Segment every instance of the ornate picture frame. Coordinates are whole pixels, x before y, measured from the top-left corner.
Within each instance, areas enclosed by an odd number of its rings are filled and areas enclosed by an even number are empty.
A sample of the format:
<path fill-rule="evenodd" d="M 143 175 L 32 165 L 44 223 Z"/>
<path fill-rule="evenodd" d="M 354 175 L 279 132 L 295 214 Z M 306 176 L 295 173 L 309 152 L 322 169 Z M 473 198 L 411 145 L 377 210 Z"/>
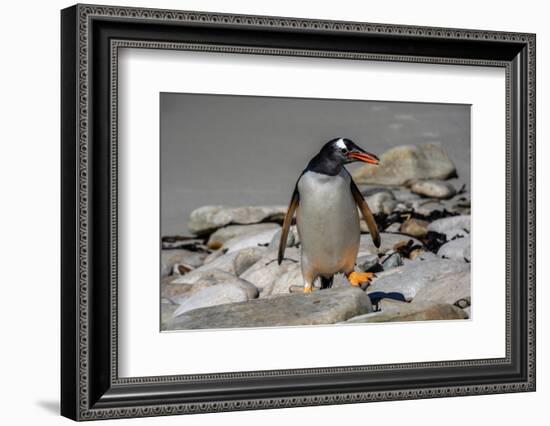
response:
<path fill-rule="evenodd" d="M 77 5 L 61 11 L 62 89 L 62 176 L 61 389 L 61 414 L 75 420 L 85 420 L 272 408 L 531 391 L 535 390 L 535 34 L 518 33 L 254 16 L 87 5 Z M 506 356 L 502 358 L 318 368 L 121 378 L 118 373 L 117 263 L 118 257 L 117 113 L 118 51 L 124 47 L 173 50 L 186 50 L 248 54 L 499 67 L 506 71 L 506 238 Z"/>

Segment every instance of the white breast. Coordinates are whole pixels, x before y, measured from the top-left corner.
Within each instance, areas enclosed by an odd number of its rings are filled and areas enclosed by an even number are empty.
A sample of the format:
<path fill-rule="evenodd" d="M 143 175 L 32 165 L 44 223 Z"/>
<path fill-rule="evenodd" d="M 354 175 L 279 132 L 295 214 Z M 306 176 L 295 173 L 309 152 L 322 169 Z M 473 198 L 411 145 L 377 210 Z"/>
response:
<path fill-rule="evenodd" d="M 305 267 L 310 267 L 319 275 L 341 272 L 353 268 L 359 245 L 360 234 L 359 219 L 356 205 L 351 192 L 349 175 L 344 171 L 334 177 L 309 171 L 300 178 L 298 185 L 300 200 L 297 222 L 302 246 L 302 261 Z"/>

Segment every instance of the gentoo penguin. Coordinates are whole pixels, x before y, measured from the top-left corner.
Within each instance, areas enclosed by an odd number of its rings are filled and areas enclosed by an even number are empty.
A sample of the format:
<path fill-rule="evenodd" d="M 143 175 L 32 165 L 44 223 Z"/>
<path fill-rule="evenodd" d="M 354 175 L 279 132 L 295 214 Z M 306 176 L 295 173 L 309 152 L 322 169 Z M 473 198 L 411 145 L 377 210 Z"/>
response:
<path fill-rule="evenodd" d="M 358 161 L 374 164 L 378 164 L 379 160 L 376 156 L 365 151 L 346 138 L 337 138 L 326 143 L 317 155 L 313 157 L 298 179 L 284 220 L 279 244 L 278 263 L 283 261 L 289 229 L 295 212 L 297 227 L 301 243 L 301 265 L 304 282 L 304 293 L 312 292 L 314 280 L 319 276 L 321 280 L 321 288 L 331 288 L 334 274 L 344 273 L 352 285 L 358 286 L 372 278 L 373 273 L 358 273 L 353 271 L 359 247 L 360 237 L 360 223 L 357 208 L 358 206 L 366 222 L 372 239 L 376 247 L 380 247 L 380 238 L 375 220 L 365 200 L 344 165 Z"/>

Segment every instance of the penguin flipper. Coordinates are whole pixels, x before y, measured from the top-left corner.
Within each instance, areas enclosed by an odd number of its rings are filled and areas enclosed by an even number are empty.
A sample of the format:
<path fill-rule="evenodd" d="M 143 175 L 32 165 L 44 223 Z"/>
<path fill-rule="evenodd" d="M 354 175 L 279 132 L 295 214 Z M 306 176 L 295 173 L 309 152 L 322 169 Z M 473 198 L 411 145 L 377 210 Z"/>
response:
<path fill-rule="evenodd" d="M 378 230 L 378 228 L 373 215 L 368 205 L 360 191 L 352 179 L 350 184 L 351 188 L 351 191 L 355 201 L 361 211 L 364 218 L 366 222 L 374 244 L 378 249 L 381 243 L 380 236 Z"/>
<path fill-rule="evenodd" d="M 283 222 L 279 244 L 278 255 L 278 264 L 280 265 L 284 257 L 284 253 L 286 248 L 288 234 L 291 226 L 294 213 L 299 203 L 299 192 L 296 186 L 293 192 L 292 197 Z"/>

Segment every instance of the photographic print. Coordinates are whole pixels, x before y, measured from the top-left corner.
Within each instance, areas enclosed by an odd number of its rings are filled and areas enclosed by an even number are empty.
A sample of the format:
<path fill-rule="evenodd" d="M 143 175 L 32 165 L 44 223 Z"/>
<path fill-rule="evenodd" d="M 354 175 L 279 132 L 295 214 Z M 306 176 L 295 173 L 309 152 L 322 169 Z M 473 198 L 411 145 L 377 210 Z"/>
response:
<path fill-rule="evenodd" d="M 471 317 L 470 248 L 470 105 L 175 93 L 160 93 L 161 206 L 160 325 L 161 331 L 296 326 L 442 320 L 466 320 Z"/>

